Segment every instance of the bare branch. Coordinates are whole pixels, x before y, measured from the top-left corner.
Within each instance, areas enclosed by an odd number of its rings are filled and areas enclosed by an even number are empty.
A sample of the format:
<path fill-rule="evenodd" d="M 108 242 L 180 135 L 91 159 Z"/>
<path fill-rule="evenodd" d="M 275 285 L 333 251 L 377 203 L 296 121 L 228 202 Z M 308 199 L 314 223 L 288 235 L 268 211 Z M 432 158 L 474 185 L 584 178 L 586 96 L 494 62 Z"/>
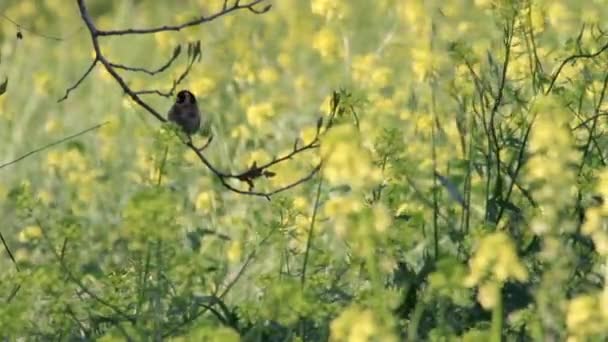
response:
<path fill-rule="evenodd" d="M 3 245 L 5 250 L 9 256 L 14 265 L 16 270 L 19 271 L 21 271 L 20 270 L 15 258 L 14 258 L 13 254 L 8 246 L 8 245 L 1 232 L 0 235 L 0 239 Z"/>
<path fill-rule="evenodd" d="M 137 95 L 146 95 L 155 94 L 164 97 L 169 97 L 173 96 L 176 90 L 178 85 L 184 80 L 190 72 L 194 63 L 200 55 L 200 46 L 198 42 L 199 50 L 196 50 L 191 58 L 189 63 L 185 70 L 180 75 L 177 79 L 173 81 L 173 84 L 169 91 L 165 92 L 156 89 L 150 90 L 146 90 L 134 91 L 133 93 Z"/>
<path fill-rule="evenodd" d="M 168 69 L 181 53 L 181 45 L 178 45 L 174 51 L 170 59 L 162 66 L 155 70 L 149 70 L 145 68 L 137 67 L 132 67 L 120 64 L 110 62 L 109 64 L 113 67 L 118 69 L 122 69 L 128 71 L 137 72 L 141 72 L 145 73 L 149 75 L 155 75 L 160 73 Z"/>
<path fill-rule="evenodd" d="M 563 68 L 567 63 L 571 62 L 575 62 L 579 59 L 586 59 L 593 58 L 598 56 L 608 49 L 608 43 L 603 46 L 597 51 L 593 53 L 585 53 L 575 54 L 568 57 L 561 62 L 558 68 L 551 78 L 551 81 L 549 86 L 545 93 L 548 94 L 552 89 Z"/>
<path fill-rule="evenodd" d="M 85 72 L 78 80 L 75 84 L 67 89 L 64 96 L 57 101 L 61 102 L 67 99 L 71 91 L 75 90 L 85 79 L 91 72 L 94 68 L 98 62 L 98 58 L 95 58 L 92 62 L 91 64 Z"/>
<path fill-rule="evenodd" d="M 143 34 L 147 34 L 168 31 L 179 31 L 185 28 L 199 25 L 203 23 L 208 22 L 235 11 L 242 9 L 248 9 L 255 13 L 264 13 L 270 9 L 269 4 L 261 11 L 257 11 L 253 9 L 255 5 L 260 4 L 266 0 L 254 0 L 242 6 L 238 0 L 233 6 L 228 7 L 226 2 L 224 2 L 222 10 L 216 13 L 206 17 L 205 16 L 201 16 L 193 20 L 177 25 L 168 25 L 153 28 L 135 29 L 111 30 L 97 30 L 97 36 L 111 36 L 120 35 Z"/>

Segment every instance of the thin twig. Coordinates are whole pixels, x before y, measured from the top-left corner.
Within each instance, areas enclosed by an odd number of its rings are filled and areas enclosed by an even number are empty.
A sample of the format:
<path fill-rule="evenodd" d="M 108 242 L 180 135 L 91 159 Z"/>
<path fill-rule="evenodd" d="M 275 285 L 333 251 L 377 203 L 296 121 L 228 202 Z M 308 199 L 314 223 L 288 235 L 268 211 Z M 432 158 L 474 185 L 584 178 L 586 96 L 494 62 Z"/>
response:
<path fill-rule="evenodd" d="M 301 277 L 301 286 L 303 290 L 306 278 L 306 273 L 309 255 L 312 244 L 314 226 L 319 206 L 322 183 L 323 178 L 321 176 L 318 183 L 315 202 L 313 208 L 312 216 L 308 234 L 306 248 L 303 263 Z"/>
<path fill-rule="evenodd" d="M 16 270 L 19 271 L 20 271 L 19 267 L 7 243 L 2 234 L 1 232 L 0 234 L 0 240 L 1 240 L 6 251 L 14 265 Z"/>
<path fill-rule="evenodd" d="M 33 29 L 22 25 L 16 22 L 7 16 L 3 13 L 0 13 L 0 17 L 14 25 L 18 29 L 18 33 L 22 31 L 22 30 L 31 33 L 32 35 L 41 37 L 46 39 L 58 41 L 62 41 L 72 37 L 72 36 L 81 31 L 83 27 L 78 28 L 73 32 L 69 34 L 65 37 L 61 37 L 40 33 Z"/>
<path fill-rule="evenodd" d="M 0 169 L 14 164 L 34 154 L 42 151 L 49 148 L 70 140 L 94 130 L 98 129 L 103 126 L 110 122 L 106 121 L 88 128 L 84 130 L 69 136 L 56 141 L 31 151 L 13 160 L 3 164 L 0 164 Z"/>
<path fill-rule="evenodd" d="M 150 70 L 145 68 L 139 67 L 132 67 L 116 63 L 109 62 L 111 66 L 115 68 L 133 72 L 142 72 L 152 76 L 161 73 L 170 67 L 180 54 L 181 50 L 181 46 L 178 46 L 174 51 L 170 59 L 163 65 L 155 70 Z"/>
<path fill-rule="evenodd" d="M 98 58 L 95 58 L 85 72 L 78 80 L 75 84 L 68 88 L 67 88 L 65 93 L 63 97 L 58 100 L 57 102 L 61 102 L 67 99 L 70 93 L 74 90 L 81 84 L 94 68 L 98 62 Z"/>
<path fill-rule="evenodd" d="M 134 28 L 119 30 L 97 30 L 97 36 L 111 36 L 120 35 L 143 34 L 148 34 L 169 31 L 179 31 L 185 28 L 199 25 L 203 23 L 208 22 L 235 11 L 243 9 L 248 9 L 257 14 L 261 14 L 270 10 L 270 5 L 268 5 L 261 10 L 253 10 L 254 6 L 265 1 L 266 0 L 255 0 L 244 5 L 240 5 L 238 0 L 232 7 L 227 7 L 227 6 L 220 11 L 207 17 L 201 16 L 193 20 L 177 25 L 166 25 L 153 28 L 133 29 Z"/>
<path fill-rule="evenodd" d="M 575 54 L 568 57 L 561 62 L 558 68 L 551 78 L 551 81 L 548 88 L 545 92 L 545 94 L 549 94 L 553 87 L 563 68 L 566 64 L 570 62 L 574 62 L 578 59 L 586 59 L 593 58 L 598 56 L 608 49 L 608 43 L 603 46 L 597 51 L 593 53 L 585 53 Z"/>

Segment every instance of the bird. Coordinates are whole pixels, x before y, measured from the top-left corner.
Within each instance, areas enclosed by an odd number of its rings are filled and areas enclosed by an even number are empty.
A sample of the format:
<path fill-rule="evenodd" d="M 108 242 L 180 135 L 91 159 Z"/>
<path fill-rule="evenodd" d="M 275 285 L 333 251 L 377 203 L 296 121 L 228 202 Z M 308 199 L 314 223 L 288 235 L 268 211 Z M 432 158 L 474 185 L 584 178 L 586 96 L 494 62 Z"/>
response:
<path fill-rule="evenodd" d="M 170 109 L 167 115 L 168 120 L 177 124 L 189 137 L 194 134 L 199 130 L 202 121 L 201 114 L 198 107 L 195 95 L 188 90 L 182 90 L 177 93 L 175 102 Z"/>

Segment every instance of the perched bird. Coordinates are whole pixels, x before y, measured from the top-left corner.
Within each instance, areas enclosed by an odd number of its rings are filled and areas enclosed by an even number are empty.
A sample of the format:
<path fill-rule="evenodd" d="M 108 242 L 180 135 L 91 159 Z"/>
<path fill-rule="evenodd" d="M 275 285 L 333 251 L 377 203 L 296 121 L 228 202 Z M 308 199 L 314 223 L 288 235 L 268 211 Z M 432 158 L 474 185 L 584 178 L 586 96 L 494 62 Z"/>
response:
<path fill-rule="evenodd" d="M 201 123 L 201 115 L 197 105 L 196 99 L 193 93 L 187 90 L 181 90 L 177 95 L 175 103 L 172 106 L 168 113 L 168 120 L 175 123 L 180 126 L 185 133 L 189 136 L 195 133 L 199 130 Z"/>

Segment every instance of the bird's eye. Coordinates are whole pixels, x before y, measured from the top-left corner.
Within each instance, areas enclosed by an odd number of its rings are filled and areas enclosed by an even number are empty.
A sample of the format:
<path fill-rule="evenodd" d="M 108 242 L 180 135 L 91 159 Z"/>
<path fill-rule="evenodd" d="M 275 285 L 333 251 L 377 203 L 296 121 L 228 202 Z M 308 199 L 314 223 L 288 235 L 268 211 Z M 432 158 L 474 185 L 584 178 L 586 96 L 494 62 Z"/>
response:
<path fill-rule="evenodd" d="M 181 92 L 179 94 L 178 92 L 177 98 L 177 102 L 179 103 L 184 103 L 186 98 L 185 93 Z"/>

